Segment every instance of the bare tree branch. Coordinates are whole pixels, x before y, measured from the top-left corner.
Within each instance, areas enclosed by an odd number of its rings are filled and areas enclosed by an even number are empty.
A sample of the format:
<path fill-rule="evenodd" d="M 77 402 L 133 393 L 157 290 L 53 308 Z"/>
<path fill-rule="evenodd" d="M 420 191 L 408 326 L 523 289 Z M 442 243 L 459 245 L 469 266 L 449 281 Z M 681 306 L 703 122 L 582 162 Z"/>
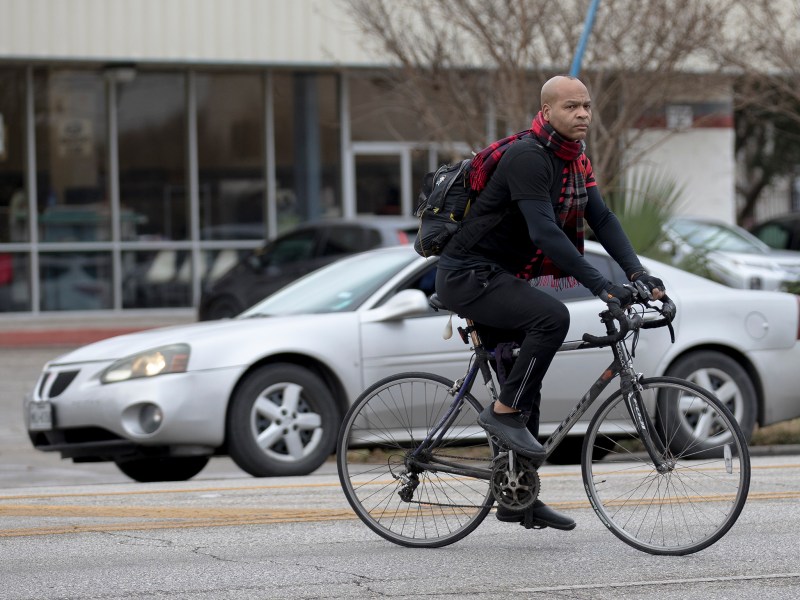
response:
<path fill-rule="evenodd" d="M 527 128 L 538 109 L 541 84 L 550 76 L 567 71 L 582 31 L 589 0 L 507 0 L 488 2 L 481 0 L 341 0 L 370 39 L 378 40 L 396 67 L 391 74 L 399 92 L 415 103 L 416 111 L 434 140 L 465 141 L 477 148 L 486 144 L 485 116 L 491 107 L 501 128 L 500 135 Z M 636 128 L 643 119 L 663 113 L 665 100 L 686 93 L 687 70 L 707 69 L 729 8 L 714 0 L 603 0 L 584 56 L 582 77 L 593 97 L 596 118 L 588 142 L 597 175 L 610 181 L 625 166 L 624 159 L 641 134 Z"/>

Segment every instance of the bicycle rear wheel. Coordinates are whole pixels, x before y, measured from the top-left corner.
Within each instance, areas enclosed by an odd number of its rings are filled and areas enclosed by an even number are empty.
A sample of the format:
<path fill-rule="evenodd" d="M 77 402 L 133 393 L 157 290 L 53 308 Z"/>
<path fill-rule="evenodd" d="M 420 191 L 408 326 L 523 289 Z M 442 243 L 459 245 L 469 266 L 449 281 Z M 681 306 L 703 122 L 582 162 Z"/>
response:
<path fill-rule="evenodd" d="M 465 396 L 438 446 L 414 458 L 412 454 L 453 405 L 452 382 L 442 377 L 423 373 L 404 373 L 379 381 L 364 392 L 350 408 L 341 426 L 337 448 L 337 464 L 341 485 L 350 505 L 363 522 L 379 535 L 396 544 L 412 547 L 440 547 L 456 542 L 470 533 L 482 522 L 493 504 L 489 480 L 476 477 L 472 471 L 479 469 L 489 473 L 494 452 L 487 434 L 476 422 L 482 407 L 472 395 Z"/>
<path fill-rule="evenodd" d="M 685 555 L 704 549 L 719 540 L 735 523 L 746 501 L 750 479 L 750 466 L 747 442 L 732 413 L 711 394 L 691 382 L 669 377 L 642 379 L 641 399 L 653 441 L 668 469 L 659 473 L 643 446 L 620 392 L 616 393 L 604 403 L 590 422 L 582 453 L 582 469 L 585 488 L 597 515 L 616 536 L 633 547 L 648 553 L 662 555 Z M 612 445 L 611 452 L 602 460 L 591 459 L 595 445 L 606 447 Z"/>

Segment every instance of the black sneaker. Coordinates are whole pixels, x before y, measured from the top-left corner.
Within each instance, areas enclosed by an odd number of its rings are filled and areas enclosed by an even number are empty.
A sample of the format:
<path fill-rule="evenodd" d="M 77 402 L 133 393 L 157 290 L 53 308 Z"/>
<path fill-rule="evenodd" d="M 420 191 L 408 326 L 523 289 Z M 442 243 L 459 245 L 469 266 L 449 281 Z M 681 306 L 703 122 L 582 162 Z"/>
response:
<path fill-rule="evenodd" d="M 499 439 L 502 445 L 532 460 L 538 466 L 544 461 L 546 453 L 543 447 L 527 428 L 523 417 L 521 413 L 496 414 L 491 403 L 480 413 L 477 419 L 478 424 L 489 433 Z"/>
<path fill-rule="evenodd" d="M 532 507 L 523 511 L 513 511 L 498 505 L 496 513 L 497 519 L 503 522 L 517 522 L 521 525 L 529 529 L 539 529 L 547 527 L 568 531 L 574 529 L 576 525 L 575 521 L 567 516 L 557 512 L 545 504 L 540 500 L 537 499 Z"/>

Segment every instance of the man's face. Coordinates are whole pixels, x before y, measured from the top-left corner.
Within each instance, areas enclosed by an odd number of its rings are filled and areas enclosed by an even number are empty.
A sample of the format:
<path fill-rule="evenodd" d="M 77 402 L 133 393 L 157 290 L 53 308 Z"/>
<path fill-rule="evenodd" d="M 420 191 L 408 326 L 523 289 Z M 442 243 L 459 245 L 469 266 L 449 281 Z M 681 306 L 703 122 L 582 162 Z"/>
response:
<path fill-rule="evenodd" d="M 591 99 L 584 85 L 578 81 L 566 81 L 559 87 L 556 99 L 551 103 L 543 105 L 542 110 L 544 119 L 562 136 L 571 141 L 585 140 L 592 117 Z"/>

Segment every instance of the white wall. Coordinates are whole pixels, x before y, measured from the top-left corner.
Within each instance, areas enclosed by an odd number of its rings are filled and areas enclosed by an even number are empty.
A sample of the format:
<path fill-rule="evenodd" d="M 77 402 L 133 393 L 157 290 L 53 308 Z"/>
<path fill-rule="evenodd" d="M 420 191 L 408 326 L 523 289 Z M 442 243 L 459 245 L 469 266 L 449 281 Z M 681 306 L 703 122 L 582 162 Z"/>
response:
<path fill-rule="evenodd" d="M 386 63 L 376 51 L 364 51 L 361 35 L 352 20 L 346 17 L 339 2 L 331 0 L 0 0 L 0 58 L 158 62 L 179 62 L 308 65 Z"/>
<path fill-rule="evenodd" d="M 644 156 L 636 163 L 640 166 L 659 169 L 675 178 L 679 184 L 684 186 L 684 200 L 676 212 L 689 215 L 717 218 L 735 224 L 736 207 L 735 202 L 735 178 L 734 131 L 730 128 L 696 128 L 677 132 L 659 129 L 643 132 L 633 152 L 644 150 Z"/>

